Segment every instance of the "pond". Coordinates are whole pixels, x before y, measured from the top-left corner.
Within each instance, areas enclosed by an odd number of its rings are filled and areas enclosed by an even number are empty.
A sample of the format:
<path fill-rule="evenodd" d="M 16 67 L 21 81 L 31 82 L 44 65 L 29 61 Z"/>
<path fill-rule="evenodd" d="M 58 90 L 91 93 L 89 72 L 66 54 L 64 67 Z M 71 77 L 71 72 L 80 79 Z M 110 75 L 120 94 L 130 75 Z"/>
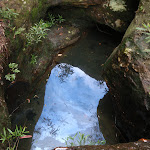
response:
<path fill-rule="evenodd" d="M 99 126 L 97 116 L 97 109 L 99 101 L 106 93 L 108 89 L 105 82 L 97 81 L 84 73 L 81 69 L 73 66 L 63 63 L 56 66 L 52 71 L 49 79 L 46 86 L 43 110 L 41 115 L 35 127 L 33 138 L 33 144 L 31 149 L 50 149 L 54 148 L 58 146 L 66 146 L 64 140 L 69 136 L 73 137 L 77 133 L 79 132 L 85 135 L 89 135 L 88 139 L 91 143 L 104 140 L 103 134 L 99 130 Z M 77 141 L 73 141 L 75 145 L 78 144 Z M 89 143 L 84 143 L 87 144 Z"/>
<path fill-rule="evenodd" d="M 95 30 L 87 35 L 84 33 L 87 38 L 84 38 L 77 44 L 70 49 L 61 54 L 57 54 L 63 58 L 58 57 L 54 60 L 58 63 L 52 70 L 50 76 L 46 85 L 43 110 L 41 115 L 35 127 L 33 137 L 31 150 L 37 149 L 38 150 L 47 150 L 52 149 L 56 147 L 63 146 L 71 146 L 70 142 L 75 145 L 80 145 L 80 138 L 82 134 L 84 137 L 88 136 L 84 144 L 91 144 L 96 143 L 99 141 L 105 141 L 103 134 L 99 128 L 99 124 L 97 116 L 97 109 L 99 102 L 104 96 L 108 91 L 106 84 L 103 80 L 101 76 L 102 71 L 102 67 L 101 67 L 109 55 L 115 47 L 117 43 L 110 38 L 112 37 L 102 33 L 97 34 Z M 76 135 L 77 135 L 74 139 L 70 139 Z"/>

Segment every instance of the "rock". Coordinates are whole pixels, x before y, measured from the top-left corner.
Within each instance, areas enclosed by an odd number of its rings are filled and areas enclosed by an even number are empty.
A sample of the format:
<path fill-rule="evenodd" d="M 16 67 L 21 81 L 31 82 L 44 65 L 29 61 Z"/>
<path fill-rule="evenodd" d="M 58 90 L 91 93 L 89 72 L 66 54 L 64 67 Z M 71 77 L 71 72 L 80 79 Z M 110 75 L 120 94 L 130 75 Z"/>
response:
<path fill-rule="evenodd" d="M 54 51 L 65 48 L 66 47 L 74 43 L 78 40 L 80 36 L 79 35 L 79 29 L 72 26 L 62 26 L 64 25 L 52 28 L 48 34 L 48 39 L 47 39 L 52 46 L 52 48 Z"/>
<path fill-rule="evenodd" d="M 145 142 L 141 141 L 126 143 L 119 144 L 113 145 L 94 145 L 96 146 L 92 145 L 88 146 L 89 145 L 83 146 L 79 146 L 67 148 L 68 147 L 64 148 L 56 148 L 53 150 L 127 150 L 125 149 L 131 150 L 135 149 L 136 150 L 148 150 L 150 147 L 150 143 L 149 143 L 150 141 L 148 140 Z"/>
<path fill-rule="evenodd" d="M 50 6 L 63 5 L 69 5 L 74 6 L 87 8 L 88 6 L 93 5 L 101 4 L 101 1 L 99 0 L 58 0 L 60 1 L 54 0 L 49 0 L 46 2 L 52 5 Z"/>
<path fill-rule="evenodd" d="M 78 18 L 80 18 L 81 21 L 88 19 L 88 20 L 93 22 L 93 21 L 98 24 L 104 24 L 110 27 L 115 30 L 119 31 L 120 32 L 124 32 L 127 28 L 134 16 L 134 12 L 138 3 L 138 1 L 128 1 L 128 2 L 121 0 L 122 1 L 111 0 L 107 1 L 105 0 L 93 1 L 95 0 L 77 1 L 75 2 L 70 0 L 70 1 L 67 0 L 67 2 L 63 1 L 61 1 L 57 2 L 57 5 L 60 5 L 62 9 L 63 10 L 59 10 L 59 14 L 60 13 L 64 14 L 65 18 L 68 18 L 69 15 L 73 16 L 70 19 L 74 18 L 74 20 Z M 75 6 L 77 7 L 72 7 L 72 10 L 68 8 L 70 7 L 68 6 Z M 67 8 L 68 10 L 72 12 L 71 14 L 68 14 Z M 66 11 L 66 14 L 63 13 Z M 63 8 L 64 6 L 64 10 Z M 78 6 L 78 10 L 77 8 Z M 76 9 L 76 13 L 75 11 Z"/>
<path fill-rule="evenodd" d="M 149 7 L 150 3 L 149 1 L 142 0 L 140 4 L 139 8 L 134 19 L 127 30 L 120 45 L 116 48 L 106 62 L 104 66 L 104 77 L 110 90 L 114 100 L 113 101 L 116 113 L 117 124 L 120 130 L 124 135 L 128 141 L 133 141 L 143 137 L 146 138 L 150 138 L 150 127 L 149 129 L 150 123 L 150 98 L 149 94 L 150 90 L 150 69 L 149 65 L 150 59 L 150 54 L 148 50 L 147 52 L 144 50 L 149 49 L 149 43 L 146 43 L 145 39 L 147 36 L 140 31 L 135 28 L 138 27 L 143 27 L 142 24 L 145 23 L 145 24 L 149 23 L 148 19 L 150 15 Z"/>
<path fill-rule="evenodd" d="M 4 127 L 6 128 L 10 128 L 10 120 L 7 107 L 4 96 L 4 81 L 2 80 L 4 75 L 4 70 L 5 64 L 7 60 L 8 56 L 8 52 L 9 54 L 7 47 L 7 41 L 5 36 L 5 32 L 4 28 L 5 26 L 3 22 L 0 22 L 0 133 L 4 134 L 3 133 L 3 129 Z M 0 143 L 0 148 L 1 150 L 5 150 L 7 147 L 6 141 L 4 144 Z"/>
<path fill-rule="evenodd" d="M 131 1 L 127 3 L 123 0 L 118 1 L 114 0 L 109 0 L 111 1 L 102 1 L 100 5 L 93 6 L 87 9 L 87 13 L 91 19 L 95 22 L 100 24 L 104 24 L 117 31 L 122 32 L 126 31 L 127 28 L 134 16 L 134 9 L 136 8 L 131 7 L 133 3 L 136 3 L 132 1 Z"/>
<path fill-rule="evenodd" d="M 55 26 L 50 29 L 47 34 L 48 34 L 46 39 L 41 43 L 40 43 L 34 48 L 29 50 L 23 51 L 21 51 L 19 55 L 17 60 L 18 62 L 16 63 L 20 64 L 20 71 L 21 71 L 18 76 L 18 80 L 22 80 L 22 79 L 30 83 L 31 84 L 32 83 L 38 78 L 42 76 L 48 67 L 50 67 L 50 64 L 52 64 L 53 58 L 60 50 L 74 43 L 80 38 L 79 32 L 80 34 L 79 29 L 72 26 L 64 25 L 60 26 Z M 31 64 L 32 60 L 31 56 L 36 57 L 36 61 L 33 65 L 32 62 Z"/>
<path fill-rule="evenodd" d="M 110 27 L 115 30 L 119 31 L 120 32 L 124 32 L 127 28 L 134 16 L 134 12 L 136 9 L 137 4 L 138 6 L 138 0 L 133 0 L 129 1 L 123 0 L 54 0 L 38 1 L 34 1 L 36 2 L 23 0 L 22 1 L 16 0 L 9 0 L 9 2 L 2 0 L 2 4 L 3 4 L 7 5 L 7 7 L 15 9 L 19 14 L 19 15 L 15 21 L 16 26 L 19 27 L 24 26 L 29 27 L 31 24 L 36 22 L 45 17 L 45 15 L 48 9 L 54 9 L 54 6 L 59 6 L 66 9 L 72 8 L 76 9 L 79 8 L 83 8 L 83 12 L 84 10 L 87 18 L 88 16 L 90 20 L 100 24 L 104 24 Z M 80 16 L 74 16 L 75 18 Z M 59 13 L 62 14 L 63 12 Z"/>

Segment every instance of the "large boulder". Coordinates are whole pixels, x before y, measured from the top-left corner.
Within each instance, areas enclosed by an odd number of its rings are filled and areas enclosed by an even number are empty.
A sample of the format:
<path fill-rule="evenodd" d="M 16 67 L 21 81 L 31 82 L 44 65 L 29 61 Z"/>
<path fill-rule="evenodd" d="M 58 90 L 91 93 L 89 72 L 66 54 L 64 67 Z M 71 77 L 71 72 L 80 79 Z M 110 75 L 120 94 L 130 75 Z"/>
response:
<path fill-rule="evenodd" d="M 75 27 L 66 25 L 60 25 L 62 26 L 57 26 L 50 28 L 52 29 L 48 31 L 47 36 L 43 41 L 44 42 L 39 43 L 33 48 L 28 50 L 22 51 L 19 52 L 16 62 L 19 64 L 20 71 L 21 71 L 18 76 L 18 80 L 23 80 L 30 83 L 30 84 L 34 82 L 37 78 L 38 81 L 39 79 L 53 63 L 54 56 L 58 53 L 59 57 L 62 55 L 60 51 L 62 49 L 73 44 L 80 38 L 79 29 Z M 36 60 L 35 61 L 35 62 L 32 61 Z"/>
<path fill-rule="evenodd" d="M 89 17 L 91 21 L 94 21 L 101 24 L 104 24 L 118 31 L 123 32 L 126 30 L 129 24 L 133 18 L 134 16 L 134 12 L 138 3 L 139 0 L 132 0 L 128 1 L 124 0 L 53 0 L 35 1 L 21 0 L 23 1 L 17 0 L 10 0 L 8 1 L 2 0 L 1 4 L 2 3 L 4 7 L 6 6 L 14 9 L 20 14 L 15 21 L 16 26 L 21 27 L 19 26 L 24 26 L 29 27 L 31 24 L 36 22 L 45 17 L 45 15 L 48 9 L 54 8 L 54 6 L 59 6 L 63 8 L 68 9 L 65 7 L 72 8 L 82 8 L 81 14 L 79 14 L 81 16 L 75 16 L 76 14 L 75 15 L 74 13 L 74 17 L 78 17 L 82 16 L 83 14 L 82 15 L 83 11 L 85 13 L 87 17 Z M 68 12 L 72 13 L 74 12 L 70 12 L 70 8 Z"/>
<path fill-rule="evenodd" d="M 150 138 L 150 97 L 149 92 L 150 94 L 150 54 L 148 49 L 150 45 L 146 41 L 147 35 L 143 33 L 139 30 L 137 30 L 137 27 L 141 27 L 144 28 L 142 24 L 145 23 L 145 24 L 149 23 L 150 13 L 149 7 L 150 1 L 141 0 L 139 7 L 137 11 L 134 19 L 127 30 L 120 45 L 116 48 L 106 62 L 104 66 L 104 77 L 111 92 L 113 96 L 114 100 L 113 102 L 115 107 L 117 124 L 119 129 L 123 133 L 127 140 L 131 141 L 136 140 L 143 137 Z"/>
<path fill-rule="evenodd" d="M 88 15 L 92 18 L 91 19 L 100 24 L 104 24 L 117 31 L 122 32 L 126 31 L 127 28 L 134 16 L 134 12 L 136 8 L 138 5 L 138 0 L 137 1 L 133 0 L 129 1 L 119 0 L 111 0 L 107 1 L 101 0 L 101 4 L 94 6 L 88 8 L 87 11 Z"/>

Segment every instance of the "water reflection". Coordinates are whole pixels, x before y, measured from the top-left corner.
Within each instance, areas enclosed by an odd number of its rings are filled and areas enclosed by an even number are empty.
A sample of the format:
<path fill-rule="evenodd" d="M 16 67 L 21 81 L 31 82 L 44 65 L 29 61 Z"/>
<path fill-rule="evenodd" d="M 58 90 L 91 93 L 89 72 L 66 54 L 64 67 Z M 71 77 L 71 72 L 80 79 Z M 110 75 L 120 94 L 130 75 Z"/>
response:
<path fill-rule="evenodd" d="M 97 81 L 86 74 L 79 68 L 63 63 L 56 66 L 52 71 L 46 86 L 45 97 L 43 109 L 42 113 L 35 127 L 35 130 L 33 135 L 32 150 L 49 150 L 55 147 L 61 146 L 65 146 L 65 141 L 62 139 L 74 135 L 78 132 L 84 133 L 86 135 L 90 135 L 91 140 L 96 142 L 99 139 L 104 140 L 103 134 L 100 132 L 98 123 L 97 114 L 97 108 L 99 100 L 103 98 L 107 91 L 107 87 L 105 83 L 101 81 Z"/>

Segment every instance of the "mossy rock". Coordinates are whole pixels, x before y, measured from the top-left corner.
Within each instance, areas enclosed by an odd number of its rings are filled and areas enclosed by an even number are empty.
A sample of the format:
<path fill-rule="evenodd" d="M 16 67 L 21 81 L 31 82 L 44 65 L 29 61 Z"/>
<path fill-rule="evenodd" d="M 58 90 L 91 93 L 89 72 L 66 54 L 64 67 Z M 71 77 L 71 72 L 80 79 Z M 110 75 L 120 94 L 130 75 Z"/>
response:
<path fill-rule="evenodd" d="M 146 35 L 141 33 L 141 31 L 137 30 L 136 27 L 142 27 L 142 23 L 149 23 L 149 19 L 150 13 L 148 6 L 150 5 L 150 2 L 142 0 L 140 4 L 139 8 L 134 19 L 127 30 L 120 45 L 116 48 L 106 62 L 104 66 L 104 77 L 111 92 L 114 97 L 114 101 L 113 101 L 116 113 L 116 117 L 118 118 L 117 123 L 118 126 L 126 138 L 127 140 L 131 141 L 136 140 L 143 137 L 146 138 L 150 138 L 149 130 L 150 120 L 150 98 L 149 94 L 150 90 L 150 69 L 149 65 L 150 59 L 150 53 L 145 51 L 145 49 L 149 49 L 149 43 L 146 43 L 145 39 Z M 143 8 L 143 11 L 140 10 L 141 4 Z"/>

